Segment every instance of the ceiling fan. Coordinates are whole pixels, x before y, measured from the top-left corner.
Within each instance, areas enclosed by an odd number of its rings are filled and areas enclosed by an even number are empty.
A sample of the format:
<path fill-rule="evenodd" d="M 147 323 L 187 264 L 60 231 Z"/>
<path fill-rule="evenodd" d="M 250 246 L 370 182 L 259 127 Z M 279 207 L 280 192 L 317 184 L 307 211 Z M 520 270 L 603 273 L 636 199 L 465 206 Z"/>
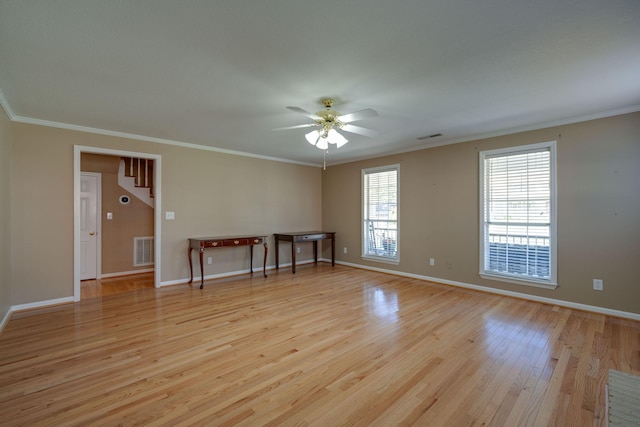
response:
<path fill-rule="evenodd" d="M 306 141 L 320 149 L 327 150 L 330 144 L 335 144 L 338 148 L 349 141 L 337 131 L 337 129 L 374 138 L 379 133 L 373 130 L 350 124 L 352 122 L 379 115 L 374 109 L 365 109 L 346 114 L 342 114 L 332 109 L 333 105 L 335 101 L 330 98 L 326 98 L 321 101 L 326 108 L 315 113 L 311 113 L 299 107 L 291 106 L 285 108 L 301 114 L 313 120 L 313 123 L 286 127 L 274 129 L 279 130 L 293 129 L 311 127 L 318 127 L 319 129 L 310 132 L 305 135 Z"/>

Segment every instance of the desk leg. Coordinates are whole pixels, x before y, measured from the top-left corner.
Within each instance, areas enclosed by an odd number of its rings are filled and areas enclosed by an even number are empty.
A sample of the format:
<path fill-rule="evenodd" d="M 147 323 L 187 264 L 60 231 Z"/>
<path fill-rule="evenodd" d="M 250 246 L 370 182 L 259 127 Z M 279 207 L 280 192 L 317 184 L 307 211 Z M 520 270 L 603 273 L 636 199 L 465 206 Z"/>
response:
<path fill-rule="evenodd" d="M 191 255 L 192 249 L 190 246 L 188 249 L 188 256 L 190 271 L 190 281 L 187 283 L 192 283 L 193 281 L 193 273 L 192 260 Z"/>
<path fill-rule="evenodd" d="M 318 262 L 318 241 L 316 240 L 313 241 L 313 245 L 314 261 L 316 265 Z"/>
<path fill-rule="evenodd" d="M 331 246 L 332 262 L 332 266 L 335 266 L 335 237 L 331 239 Z"/>
<path fill-rule="evenodd" d="M 267 277 L 266 270 L 267 253 L 268 251 L 267 244 L 265 241 L 263 244 L 264 248 L 264 252 L 263 267 L 263 274 L 265 278 Z"/>
<path fill-rule="evenodd" d="M 292 242 L 291 244 L 292 262 L 292 273 L 294 273 L 295 275 L 296 263 L 296 246 L 295 242 Z"/>
<path fill-rule="evenodd" d="M 279 241 L 278 236 L 275 236 L 275 269 L 278 270 L 279 268 Z"/>
<path fill-rule="evenodd" d="M 200 269 L 201 275 L 201 282 L 200 289 L 203 289 L 204 278 L 203 267 L 203 257 L 204 249 L 201 248 L 199 252 Z"/>
<path fill-rule="evenodd" d="M 250 245 L 250 273 L 253 274 L 253 268 L 252 270 L 253 260 L 253 246 L 255 245 Z"/>

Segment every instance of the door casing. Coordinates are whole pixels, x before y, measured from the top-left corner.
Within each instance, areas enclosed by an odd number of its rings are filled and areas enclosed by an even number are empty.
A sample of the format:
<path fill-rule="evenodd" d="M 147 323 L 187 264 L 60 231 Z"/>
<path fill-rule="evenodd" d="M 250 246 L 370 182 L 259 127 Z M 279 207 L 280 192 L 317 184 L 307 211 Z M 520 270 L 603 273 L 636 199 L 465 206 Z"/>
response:
<path fill-rule="evenodd" d="M 81 295 L 81 276 L 80 269 L 81 265 L 80 234 L 80 198 L 81 164 L 81 153 L 87 153 L 145 158 L 154 160 L 154 194 L 155 198 L 154 221 L 154 232 L 155 282 L 154 284 L 157 289 L 161 286 L 161 240 L 162 210 L 161 155 L 155 154 L 128 151 L 78 145 L 74 145 L 74 251 L 73 272 L 74 292 L 73 301 L 80 301 Z"/>

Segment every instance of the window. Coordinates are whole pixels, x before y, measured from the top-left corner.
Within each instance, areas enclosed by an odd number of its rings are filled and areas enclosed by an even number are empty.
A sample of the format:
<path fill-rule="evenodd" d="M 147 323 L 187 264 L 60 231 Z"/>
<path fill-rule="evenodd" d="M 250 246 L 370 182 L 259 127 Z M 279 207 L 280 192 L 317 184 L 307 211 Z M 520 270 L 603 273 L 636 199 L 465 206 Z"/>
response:
<path fill-rule="evenodd" d="M 518 147 L 480 152 L 480 244 L 480 275 L 486 278 L 542 287 L 556 288 L 556 212 L 555 189 L 555 141 Z"/>
<path fill-rule="evenodd" d="M 399 262 L 398 245 L 398 225 L 399 165 L 393 165 L 382 167 L 362 170 L 363 194 L 363 257 L 380 261 L 395 263 Z"/>

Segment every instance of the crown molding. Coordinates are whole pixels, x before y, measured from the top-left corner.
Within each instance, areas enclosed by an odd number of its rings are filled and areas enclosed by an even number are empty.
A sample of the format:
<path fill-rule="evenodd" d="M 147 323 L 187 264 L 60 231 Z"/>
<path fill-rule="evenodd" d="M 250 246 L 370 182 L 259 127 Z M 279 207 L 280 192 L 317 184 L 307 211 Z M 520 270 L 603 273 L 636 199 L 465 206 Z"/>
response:
<path fill-rule="evenodd" d="M 0 104 L 11 121 L 15 121 L 16 116 L 15 115 L 8 102 L 4 94 L 0 88 Z"/>
<path fill-rule="evenodd" d="M 539 123 L 534 125 L 530 125 L 505 129 L 493 132 L 478 134 L 457 138 L 446 139 L 402 150 L 393 151 L 386 154 L 370 156 L 365 156 L 350 160 L 341 162 L 332 163 L 332 166 L 342 164 L 382 157 L 411 152 L 471 141 L 477 141 L 495 137 L 520 133 L 567 125 L 631 113 L 640 112 L 640 104 L 602 112 L 562 119 L 554 121 Z"/>
<path fill-rule="evenodd" d="M 194 149 L 254 158 L 313 167 L 320 167 L 320 165 L 316 164 L 250 153 L 184 142 L 129 133 L 90 127 L 58 122 L 13 115 L 12 111 L 10 119 L 15 122 L 63 129 L 88 133 L 117 137 L 137 140 Z M 11 111 L 7 103 L 5 109 Z"/>

